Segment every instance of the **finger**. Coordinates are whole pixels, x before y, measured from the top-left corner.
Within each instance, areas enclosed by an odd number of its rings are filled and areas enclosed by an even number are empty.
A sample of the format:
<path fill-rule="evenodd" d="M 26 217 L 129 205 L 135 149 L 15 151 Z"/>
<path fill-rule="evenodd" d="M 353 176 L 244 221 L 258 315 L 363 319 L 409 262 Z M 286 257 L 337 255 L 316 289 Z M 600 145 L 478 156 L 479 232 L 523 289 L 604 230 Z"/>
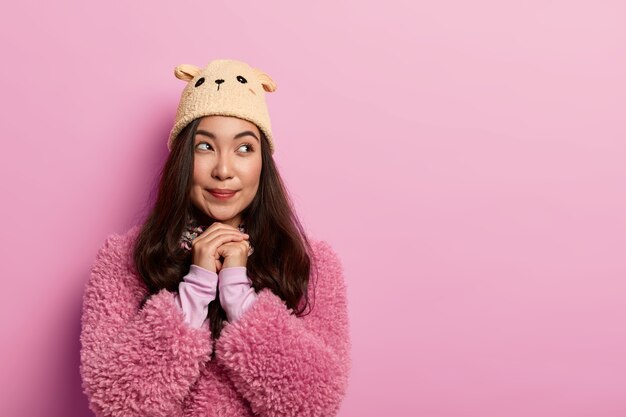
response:
<path fill-rule="evenodd" d="M 201 243 L 212 246 L 219 246 L 225 243 L 233 241 L 240 241 L 245 239 L 245 236 L 238 232 L 234 231 L 224 231 L 220 233 L 209 237 L 204 239 L 205 241 Z"/>
<path fill-rule="evenodd" d="M 211 234 L 216 233 L 220 231 L 236 231 L 240 233 L 239 229 L 229 225 L 219 222 L 214 222 L 205 230 L 197 237 L 213 235 Z"/>
<path fill-rule="evenodd" d="M 240 247 L 246 250 L 248 250 L 251 246 L 250 242 L 247 240 L 239 240 L 235 241 L 232 241 L 226 242 L 220 245 L 219 249 L 226 247 Z"/>
<path fill-rule="evenodd" d="M 236 243 L 244 240 L 244 237 L 240 234 L 228 232 L 230 233 L 223 233 L 219 235 L 197 242 L 192 245 L 192 251 L 199 256 L 211 256 L 214 258 L 218 258 L 220 253 L 220 247 L 229 243 Z"/>
<path fill-rule="evenodd" d="M 237 254 L 237 256 L 244 255 L 249 256 L 253 252 L 253 248 L 248 240 L 241 241 L 227 242 L 218 247 L 217 252 L 218 253 L 223 256 L 228 256 Z"/>
<path fill-rule="evenodd" d="M 239 230 L 226 225 L 222 225 L 223 227 L 216 226 L 214 229 L 209 228 L 192 240 L 192 245 L 196 243 L 204 240 L 211 241 L 218 236 L 224 235 L 237 236 L 242 236 L 247 237 L 248 235 L 239 231 Z"/>

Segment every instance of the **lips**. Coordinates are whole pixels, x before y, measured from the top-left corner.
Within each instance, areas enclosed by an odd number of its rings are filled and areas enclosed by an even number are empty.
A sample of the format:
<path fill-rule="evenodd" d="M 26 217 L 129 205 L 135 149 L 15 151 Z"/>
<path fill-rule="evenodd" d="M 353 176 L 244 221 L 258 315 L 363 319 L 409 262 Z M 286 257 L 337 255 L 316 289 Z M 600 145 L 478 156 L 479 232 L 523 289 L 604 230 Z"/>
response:
<path fill-rule="evenodd" d="M 208 191 L 215 194 L 232 194 L 236 192 L 238 190 L 226 189 L 219 189 L 215 188 L 217 189 L 209 189 Z"/>
<path fill-rule="evenodd" d="M 233 196 L 238 190 L 224 189 L 209 189 L 208 191 L 213 195 L 216 197 L 223 197 L 221 198 L 229 197 Z"/>

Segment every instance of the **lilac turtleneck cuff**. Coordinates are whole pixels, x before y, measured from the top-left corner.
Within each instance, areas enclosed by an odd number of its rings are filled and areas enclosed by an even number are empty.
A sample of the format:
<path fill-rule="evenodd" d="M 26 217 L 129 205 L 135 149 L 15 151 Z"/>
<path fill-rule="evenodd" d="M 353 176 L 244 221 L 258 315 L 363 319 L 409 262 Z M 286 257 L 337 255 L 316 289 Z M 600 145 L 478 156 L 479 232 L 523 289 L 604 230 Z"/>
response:
<path fill-rule="evenodd" d="M 228 321 L 232 322 L 240 318 L 243 314 L 252 304 L 256 298 L 256 293 L 247 275 L 247 267 L 239 266 L 241 267 L 230 267 L 221 269 L 219 275 L 219 280 L 220 302 L 224 309 L 227 315 Z"/>
<path fill-rule="evenodd" d="M 179 284 L 179 292 L 175 296 L 176 305 L 183 311 L 185 322 L 195 328 L 200 328 L 204 323 L 207 316 L 209 303 L 215 299 L 217 286 L 219 285 L 220 295 L 220 302 L 226 313 L 229 322 L 236 320 L 250 307 L 256 298 L 256 294 L 247 275 L 247 267 L 232 267 L 222 268 L 219 274 L 196 265 L 192 264 L 188 273 Z"/>

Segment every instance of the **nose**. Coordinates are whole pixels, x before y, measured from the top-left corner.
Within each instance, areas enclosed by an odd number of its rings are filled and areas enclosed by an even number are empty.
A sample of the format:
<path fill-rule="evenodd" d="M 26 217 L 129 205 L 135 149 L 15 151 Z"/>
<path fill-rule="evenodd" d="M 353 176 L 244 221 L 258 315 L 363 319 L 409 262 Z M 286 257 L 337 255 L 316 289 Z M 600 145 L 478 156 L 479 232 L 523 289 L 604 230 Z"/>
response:
<path fill-rule="evenodd" d="M 222 79 L 217 79 L 216 78 L 215 83 L 219 85 L 220 84 L 224 82 L 224 80 Z"/>
<path fill-rule="evenodd" d="M 228 154 L 220 153 L 218 151 L 216 162 L 213 168 L 212 173 L 213 178 L 217 180 L 222 181 L 229 179 L 233 177 L 233 162 Z"/>

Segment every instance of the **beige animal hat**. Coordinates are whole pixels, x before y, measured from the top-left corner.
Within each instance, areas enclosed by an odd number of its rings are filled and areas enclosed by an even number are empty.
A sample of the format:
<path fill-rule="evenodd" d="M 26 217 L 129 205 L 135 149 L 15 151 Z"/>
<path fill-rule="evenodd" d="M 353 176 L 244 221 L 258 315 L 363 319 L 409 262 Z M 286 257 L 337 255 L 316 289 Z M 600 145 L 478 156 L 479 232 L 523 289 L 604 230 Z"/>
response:
<path fill-rule="evenodd" d="M 265 100 L 265 92 L 274 92 L 277 87 L 275 83 L 268 74 L 241 61 L 226 59 L 218 59 L 212 61 L 202 69 L 193 65 L 183 64 L 176 67 L 174 73 L 177 78 L 188 82 L 182 93 L 177 110 L 175 124 L 171 131 L 167 144 L 168 150 L 172 150 L 172 144 L 181 130 L 189 123 L 197 118 L 210 115 L 236 116 L 254 123 L 267 137 L 269 143 L 270 153 L 274 153 L 275 147 L 272 135 L 270 118 Z"/>

